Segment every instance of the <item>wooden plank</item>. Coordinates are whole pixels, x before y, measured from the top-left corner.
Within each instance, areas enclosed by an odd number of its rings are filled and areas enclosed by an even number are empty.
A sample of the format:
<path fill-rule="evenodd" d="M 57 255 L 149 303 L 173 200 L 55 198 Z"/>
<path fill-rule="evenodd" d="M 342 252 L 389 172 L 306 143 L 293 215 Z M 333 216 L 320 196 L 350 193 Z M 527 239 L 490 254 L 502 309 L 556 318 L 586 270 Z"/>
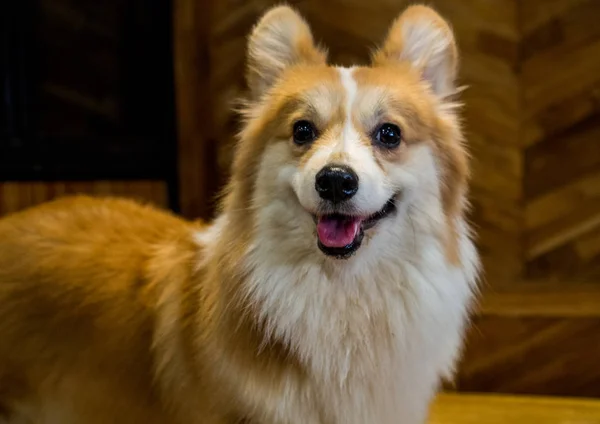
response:
<path fill-rule="evenodd" d="M 218 173 L 215 166 L 216 150 L 212 135 L 212 114 L 209 53 L 209 39 L 211 24 L 211 9 L 213 2 L 209 0 L 174 0 L 174 54 L 175 80 L 179 157 L 178 161 L 180 184 L 181 214 L 191 218 L 201 217 L 206 218 L 212 215 L 211 201 L 218 183 Z"/>
<path fill-rule="evenodd" d="M 560 317 L 508 315 L 503 313 L 499 315 L 478 315 L 473 320 L 473 326 L 467 338 L 467 349 L 460 365 L 456 386 L 459 391 L 523 394 L 536 394 L 557 396 L 600 397 L 600 369 L 597 364 L 600 353 L 600 345 L 595 337 L 591 337 L 600 325 L 600 316 L 576 316 Z"/>
<path fill-rule="evenodd" d="M 476 244 L 482 261 L 484 272 L 483 276 L 485 283 L 493 285 L 502 284 L 506 281 L 513 281 L 516 279 L 520 279 L 523 271 L 522 250 L 520 234 L 512 234 L 501 230 L 493 226 L 485 225 L 485 223 L 476 222 L 475 226 L 476 234 Z"/>
<path fill-rule="evenodd" d="M 95 196 L 122 196 L 148 202 L 160 207 L 168 208 L 168 195 L 166 183 L 162 181 L 97 181 L 75 182 L 62 182 L 10 182 L 0 183 L 0 216 L 10 213 L 67 195 L 82 194 L 87 194 Z"/>
<path fill-rule="evenodd" d="M 563 279 L 555 283 L 549 283 L 545 281 L 514 281 L 502 288 L 485 289 L 479 300 L 477 314 L 481 316 L 512 317 L 564 318 L 592 317 L 600 318 L 600 279 L 593 283 L 584 284 L 578 281 Z"/>
<path fill-rule="evenodd" d="M 550 192 L 568 183 L 595 171 L 600 168 L 600 150 L 597 145 L 600 138 L 600 116 L 594 116 L 582 123 L 571 128 L 568 132 L 560 136 L 528 148 L 525 154 L 525 174 L 524 178 L 525 194 L 528 198 L 534 198 Z"/>
<path fill-rule="evenodd" d="M 527 278 L 561 279 L 567 276 L 584 280 L 596 280 L 600 275 L 599 257 L 596 246 L 600 229 L 600 112 L 600 29 L 597 24 L 600 2 L 593 0 L 529 0 L 521 4 L 522 24 L 522 88 L 523 92 L 522 115 L 522 139 L 525 146 L 524 173 L 525 226 L 523 237 L 525 244 L 524 271 Z"/>
<path fill-rule="evenodd" d="M 600 372 L 595 364 L 600 356 L 600 345 L 594 337 L 590 337 L 600 325 L 600 280 L 587 284 L 574 280 L 562 280 L 557 282 L 513 280 L 507 284 L 491 287 L 484 285 L 467 337 L 465 350 L 454 386 L 460 392 L 484 392 L 520 394 L 538 394 L 559 396 L 600 397 Z"/>
<path fill-rule="evenodd" d="M 471 183 L 475 193 L 485 192 L 498 199 L 498 203 L 505 200 L 517 201 L 522 199 L 523 158 L 522 153 L 518 148 L 498 145 L 480 134 L 473 134 L 474 129 L 469 124 L 467 131 L 469 148 L 472 154 L 472 159 L 471 163 L 473 175 Z"/>
<path fill-rule="evenodd" d="M 546 137 L 552 137 L 591 116 L 598 113 L 600 94 L 600 62 L 596 60 L 597 43 L 600 38 L 600 28 L 597 24 L 597 17 L 600 12 L 600 2 L 592 0 L 576 1 L 562 1 L 555 4 L 536 4 L 538 0 L 524 2 L 524 37 L 522 41 L 523 72 L 525 94 L 524 113 L 525 118 L 524 141 L 528 145 L 539 142 Z M 549 18 L 532 30 L 528 30 L 528 24 L 547 13 L 551 14 Z M 532 2 L 535 13 L 531 13 Z"/>
<path fill-rule="evenodd" d="M 460 83 L 468 86 L 461 96 L 465 104 L 464 114 L 467 130 L 474 136 L 483 138 L 489 144 L 518 146 L 520 125 L 518 120 L 519 106 L 519 81 L 511 64 L 480 52 L 476 53 L 464 53 L 461 60 Z"/>
<path fill-rule="evenodd" d="M 525 251 L 527 259 L 533 259 L 555 249 L 560 246 L 571 242 L 575 239 L 583 235 L 600 227 L 600 201 L 596 201 L 592 203 L 584 205 L 577 210 L 563 218 L 541 228 L 528 233 L 526 241 L 526 249 Z"/>
<path fill-rule="evenodd" d="M 576 424 L 600 424 L 600 400 L 594 399 L 582 399 L 530 396 L 508 396 L 477 394 L 455 394 L 445 393 L 438 396 L 431 408 L 429 424 Z"/>
<path fill-rule="evenodd" d="M 526 117 L 523 124 L 523 132 L 522 137 L 524 146 L 530 146 L 544 140 L 557 137 L 563 132 L 567 131 L 570 127 L 578 125 L 593 117 L 600 115 L 600 78 L 595 84 L 589 87 L 558 103 L 550 105 L 545 109 L 532 116 L 528 116 L 529 112 L 526 108 L 524 112 Z"/>
<path fill-rule="evenodd" d="M 597 3 L 595 0 L 528 0 L 520 2 L 519 8 L 522 34 L 528 35 L 551 22 L 557 20 L 564 19 L 564 16 L 569 16 L 572 10 L 578 10 L 584 7 L 589 7 Z"/>
<path fill-rule="evenodd" d="M 594 231 L 590 232 L 583 237 L 576 241 L 574 246 L 577 252 L 579 257 L 586 261 L 591 261 L 600 256 L 600 227 Z"/>
<path fill-rule="evenodd" d="M 481 191 L 476 189 L 472 191 L 472 210 L 471 217 L 480 225 L 484 225 L 499 229 L 504 232 L 517 236 L 521 234 L 523 223 L 521 210 L 521 206 L 519 202 L 513 202 L 503 199 L 499 199 L 500 196 L 496 196 L 494 192 Z"/>
<path fill-rule="evenodd" d="M 434 0 L 426 3 L 434 6 L 450 20 L 457 33 L 461 34 L 464 29 L 469 31 L 474 30 L 485 30 L 507 39 L 517 41 L 520 37 L 518 25 L 519 15 L 519 1 L 511 0 L 465 0 L 461 1 L 451 0 Z"/>
<path fill-rule="evenodd" d="M 337 39 L 344 42 L 346 49 L 352 51 L 358 50 L 367 53 L 372 42 L 382 40 L 393 20 L 406 6 L 400 2 L 394 5 L 377 2 L 355 3 L 350 6 L 347 0 L 330 0 L 326 2 L 308 1 L 299 5 L 299 9 L 309 21 L 317 39 L 323 39 L 326 45 L 330 45 L 331 41 Z M 330 37 L 323 37 L 324 30 L 328 33 Z M 338 35 L 343 34 L 351 39 L 342 38 Z M 368 58 L 368 55 L 360 55 Z"/>
<path fill-rule="evenodd" d="M 530 278 L 539 278 L 559 280 L 568 277 L 588 281 L 600 281 L 600 225 L 590 228 L 584 226 L 590 224 L 583 220 L 583 227 L 576 226 L 571 228 L 570 238 L 560 239 L 556 238 L 550 241 L 556 241 L 555 245 L 550 249 L 539 253 L 528 260 L 526 264 L 526 276 Z M 579 228 L 586 230 L 574 233 Z"/>
<path fill-rule="evenodd" d="M 557 189 L 540 196 L 534 197 L 527 202 L 525 209 L 525 224 L 527 231 L 534 231 L 562 219 L 566 219 L 579 211 L 579 210 L 589 208 L 590 204 L 600 206 L 600 166 L 597 170 L 572 181 Z M 597 208 L 600 214 L 600 207 Z"/>
<path fill-rule="evenodd" d="M 535 114 L 539 113 L 550 105 L 556 104 L 571 97 L 575 93 L 580 92 L 598 83 L 600 72 L 600 61 L 596 59 L 600 56 L 600 38 L 582 45 L 577 48 L 570 46 L 562 46 L 534 56 L 530 59 L 523 62 L 522 67 L 523 91 L 525 106 L 529 114 Z"/>
<path fill-rule="evenodd" d="M 570 49 L 577 49 L 600 38 L 600 28 L 597 24 L 597 17 L 600 12 L 600 3 L 593 0 L 587 0 L 572 5 L 572 7 L 566 8 L 558 15 L 553 16 L 552 18 L 530 31 L 524 31 L 521 52 L 521 57 L 526 60 L 532 57 L 547 54 L 552 54 L 552 50 L 559 49 L 563 50 Z"/>

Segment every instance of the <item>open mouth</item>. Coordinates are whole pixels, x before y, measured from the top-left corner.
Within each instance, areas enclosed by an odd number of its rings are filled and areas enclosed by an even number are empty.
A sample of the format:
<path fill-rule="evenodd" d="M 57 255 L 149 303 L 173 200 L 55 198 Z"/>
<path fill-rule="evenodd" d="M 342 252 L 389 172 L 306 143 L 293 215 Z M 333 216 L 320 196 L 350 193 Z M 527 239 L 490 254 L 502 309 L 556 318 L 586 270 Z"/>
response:
<path fill-rule="evenodd" d="M 346 259 L 353 255 L 361 245 L 364 235 L 364 231 L 370 229 L 379 221 L 394 212 L 396 208 L 394 198 L 391 198 L 384 206 L 381 210 L 370 216 L 366 217 L 355 216 L 336 213 L 315 217 L 317 225 L 318 245 L 322 252 L 329 256 L 332 256 L 339 259 Z"/>

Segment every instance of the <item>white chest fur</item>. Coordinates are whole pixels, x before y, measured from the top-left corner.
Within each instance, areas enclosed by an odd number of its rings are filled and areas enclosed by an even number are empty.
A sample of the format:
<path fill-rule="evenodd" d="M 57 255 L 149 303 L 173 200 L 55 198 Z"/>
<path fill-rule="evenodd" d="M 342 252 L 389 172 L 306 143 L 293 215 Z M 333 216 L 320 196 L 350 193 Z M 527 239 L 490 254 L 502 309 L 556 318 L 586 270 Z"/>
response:
<path fill-rule="evenodd" d="M 341 267 L 329 262 L 318 264 L 307 261 L 286 265 L 286 259 L 270 253 L 266 256 L 254 257 L 250 294 L 257 303 L 273 335 L 287 344 L 308 368 L 311 376 L 306 387 L 293 388 L 290 393 L 298 393 L 297 399 L 288 392 L 281 400 L 274 414 L 276 423 L 297 423 L 298 415 L 286 417 L 286 411 L 312 411 L 311 415 L 321 423 L 343 424 L 386 423 L 415 424 L 423 422 L 429 403 L 442 377 L 450 375 L 460 348 L 476 274 L 477 260 L 473 245 L 465 236 L 461 242 L 462 268 L 447 265 L 442 248 L 432 235 L 422 235 L 412 254 L 397 258 L 355 258 Z M 372 241 L 384 245 L 389 242 L 384 235 Z M 379 249 L 368 249 L 372 251 L 387 252 Z M 398 251 L 387 254 L 399 255 Z"/>

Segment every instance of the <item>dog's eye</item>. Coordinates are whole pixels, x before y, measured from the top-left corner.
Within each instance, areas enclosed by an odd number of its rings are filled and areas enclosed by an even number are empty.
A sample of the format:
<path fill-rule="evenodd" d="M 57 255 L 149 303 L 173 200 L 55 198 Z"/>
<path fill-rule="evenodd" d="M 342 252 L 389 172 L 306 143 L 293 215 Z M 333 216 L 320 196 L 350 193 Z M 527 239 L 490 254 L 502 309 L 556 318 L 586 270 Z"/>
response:
<path fill-rule="evenodd" d="M 392 148 L 396 147 L 400 144 L 401 140 L 401 131 L 399 127 L 393 124 L 385 123 L 376 130 L 375 137 L 376 141 L 382 145 L 387 148 Z"/>
<path fill-rule="evenodd" d="M 311 142 L 317 138 L 317 132 L 313 124 L 308 121 L 303 120 L 295 123 L 293 127 L 293 139 L 296 144 L 301 145 Z"/>

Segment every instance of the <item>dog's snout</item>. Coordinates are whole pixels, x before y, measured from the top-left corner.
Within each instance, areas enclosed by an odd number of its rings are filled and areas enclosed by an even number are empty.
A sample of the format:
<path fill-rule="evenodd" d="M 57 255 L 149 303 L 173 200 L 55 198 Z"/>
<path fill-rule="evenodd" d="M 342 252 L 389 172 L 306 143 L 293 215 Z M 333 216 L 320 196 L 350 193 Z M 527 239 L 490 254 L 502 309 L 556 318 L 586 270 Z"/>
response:
<path fill-rule="evenodd" d="M 359 186 L 359 179 L 356 173 L 350 167 L 342 165 L 328 165 L 319 171 L 316 177 L 315 188 L 321 198 L 336 203 L 344 201 L 355 195 Z"/>

